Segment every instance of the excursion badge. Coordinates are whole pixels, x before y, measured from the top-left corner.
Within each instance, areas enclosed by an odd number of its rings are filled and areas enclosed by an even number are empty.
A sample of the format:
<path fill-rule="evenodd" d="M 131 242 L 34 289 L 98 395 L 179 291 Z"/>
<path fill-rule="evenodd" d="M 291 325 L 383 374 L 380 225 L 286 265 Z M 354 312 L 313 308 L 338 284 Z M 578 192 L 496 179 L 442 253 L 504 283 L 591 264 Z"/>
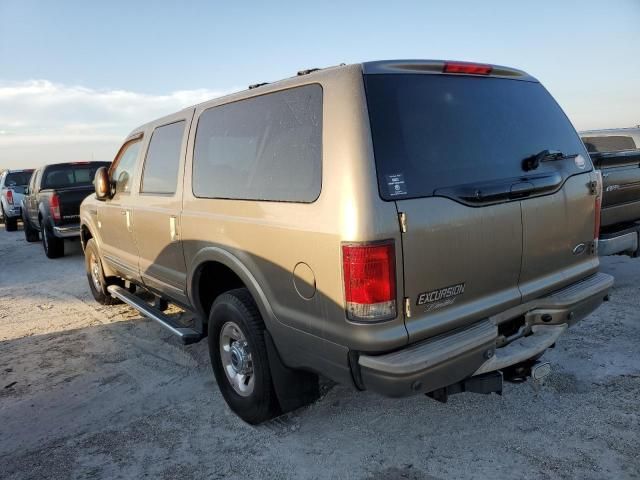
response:
<path fill-rule="evenodd" d="M 463 294 L 465 290 L 465 283 L 459 283 L 454 285 L 426 292 L 419 294 L 417 300 L 416 305 L 420 306 L 422 305 L 426 305 L 428 310 L 432 310 L 444 307 L 452 304 L 456 301 L 457 297 Z"/>

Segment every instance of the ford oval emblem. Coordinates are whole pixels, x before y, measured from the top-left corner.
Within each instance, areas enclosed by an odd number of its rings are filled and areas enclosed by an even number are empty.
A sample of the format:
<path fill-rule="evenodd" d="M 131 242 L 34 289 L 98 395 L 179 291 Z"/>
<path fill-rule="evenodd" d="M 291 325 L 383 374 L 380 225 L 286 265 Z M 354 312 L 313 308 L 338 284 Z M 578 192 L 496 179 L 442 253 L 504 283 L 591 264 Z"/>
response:
<path fill-rule="evenodd" d="M 580 255 L 584 253 L 586 249 L 586 245 L 583 243 L 581 243 L 574 247 L 573 252 L 574 255 Z"/>
<path fill-rule="evenodd" d="M 577 155 L 574 160 L 577 167 L 581 169 L 584 169 L 586 165 L 586 162 L 583 156 L 581 155 Z"/>

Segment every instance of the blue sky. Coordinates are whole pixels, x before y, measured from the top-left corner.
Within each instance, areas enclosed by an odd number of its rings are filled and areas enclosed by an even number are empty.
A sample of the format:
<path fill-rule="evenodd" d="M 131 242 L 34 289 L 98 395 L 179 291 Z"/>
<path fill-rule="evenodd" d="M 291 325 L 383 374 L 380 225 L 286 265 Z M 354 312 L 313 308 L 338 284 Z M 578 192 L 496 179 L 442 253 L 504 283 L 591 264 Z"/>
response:
<path fill-rule="evenodd" d="M 44 163 L 53 157 L 110 159 L 121 137 L 136 125 L 204 99 L 260 82 L 290 76 L 300 69 L 386 58 L 444 58 L 496 63 L 520 68 L 539 78 L 561 104 L 577 128 L 629 126 L 640 123 L 640 0 L 582 1 L 474 1 L 264 2 L 256 6 L 248 2 L 151 1 L 123 2 L 0 0 L 0 167 Z"/>

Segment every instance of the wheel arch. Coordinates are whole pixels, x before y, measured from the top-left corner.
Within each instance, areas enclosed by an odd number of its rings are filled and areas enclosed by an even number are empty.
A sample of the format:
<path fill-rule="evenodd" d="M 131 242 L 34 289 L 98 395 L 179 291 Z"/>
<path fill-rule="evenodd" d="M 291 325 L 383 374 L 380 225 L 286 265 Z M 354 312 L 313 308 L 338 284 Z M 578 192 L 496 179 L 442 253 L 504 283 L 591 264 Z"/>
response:
<path fill-rule="evenodd" d="M 187 276 L 187 294 L 191 303 L 206 324 L 209 312 L 206 303 L 201 294 L 201 282 L 206 268 L 222 268 L 233 274 L 242 284 L 231 283 L 227 288 L 219 289 L 218 295 L 226 291 L 243 286 L 247 288 L 255 301 L 266 325 L 269 330 L 276 320 L 273 310 L 262 288 L 252 273 L 240 259 L 225 249 L 213 245 L 202 249 L 198 252 L 191 263 Z"/>

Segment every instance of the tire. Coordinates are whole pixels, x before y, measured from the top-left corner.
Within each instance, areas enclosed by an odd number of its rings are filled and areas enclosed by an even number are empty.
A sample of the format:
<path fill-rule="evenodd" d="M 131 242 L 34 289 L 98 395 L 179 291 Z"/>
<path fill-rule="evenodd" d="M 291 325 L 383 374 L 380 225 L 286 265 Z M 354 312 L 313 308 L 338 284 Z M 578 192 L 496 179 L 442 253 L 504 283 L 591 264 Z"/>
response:
<path fill-rule="evenodd" d="M 219 296 L 212 306 L 209 318 L 208 329 L 209 352 L 214 373 L 220 390 L 229 407 L 248 424 L 258 424 L 273 418 L 279 414 L 280 410 L 273 386 L 264 335 L 265 327 L 255 302 L 247 289 L 243 288 L 229 291 Z M 228 348 L 223 358 L 223 344 Z M 232 361 L 235 353 L 236 360 L 241 357 L 244 361 Z M 243 370 L 251 372 L 243 375 Z"/>
<path fill-rule="evenodd" d="M 17 218 L 11 218 L 5 217 L 5 230 L 9 232 L 12 232 L 17 230 Z"/>
<path fill-rule="evenodd" d="M 90 289 L 95 300 L 99 303 L 105 305 L 112 305 L 122 303 L 119 299 L 112 297 L 107 290 L 108 285 L 119 283 L 118 279 L 114 280 L 110 280 L 105 277 L 98 251 L 95 241 L 90 238 L 85 247 L 85 266 Z"/>
<path fill-rule="evenodd" d="M 26 241 L 31 243 L 36 242 L 40 240 L 39 233 L 38 231 L 34 229 L 26 218 L 23 218 L 23 227 Z"/>
<path fill-rule="evenodd" d="M 56 237 L 51 230 L 51 228 L 45 224 L 43 226 L 41 223 L 42 227 L 42 241 L 46 256 L 51 259 L 59 258 L 64 256 L 64 240 Z"/>

